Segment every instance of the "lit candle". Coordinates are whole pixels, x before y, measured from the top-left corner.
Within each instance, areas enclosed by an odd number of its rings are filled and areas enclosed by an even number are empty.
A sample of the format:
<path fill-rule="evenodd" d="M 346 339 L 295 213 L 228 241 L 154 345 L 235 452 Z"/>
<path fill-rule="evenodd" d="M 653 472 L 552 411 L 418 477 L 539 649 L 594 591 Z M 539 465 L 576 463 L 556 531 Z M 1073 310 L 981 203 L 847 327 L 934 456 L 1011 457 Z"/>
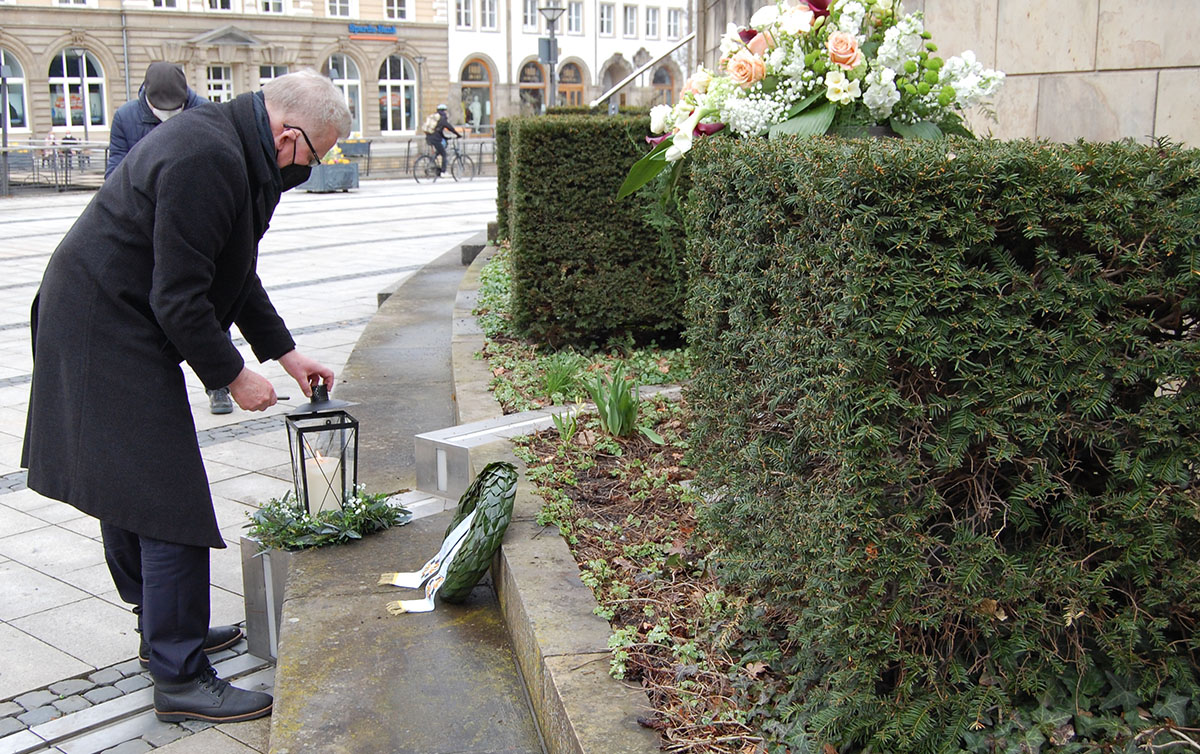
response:
<path fill-rule="evenodd" d="M 309 511 L 314 514 L 327 510 L 340 510 L 342 503 L 340 492 L 341 488 L 339 468 L 340 462 L 338 458 L 323 456 L 317 453 L 305 463 L 307 488 L 309 499 Z"/>

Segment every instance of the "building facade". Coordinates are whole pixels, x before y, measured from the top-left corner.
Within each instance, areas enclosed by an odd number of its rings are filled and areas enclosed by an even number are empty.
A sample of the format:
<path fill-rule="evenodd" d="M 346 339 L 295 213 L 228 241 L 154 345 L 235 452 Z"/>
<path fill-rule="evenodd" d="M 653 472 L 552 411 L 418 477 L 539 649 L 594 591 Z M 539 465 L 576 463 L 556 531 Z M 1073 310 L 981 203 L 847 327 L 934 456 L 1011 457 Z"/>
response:
<path fill-rule="evenodd" d="M 136 96 L 148 64 L 162 60 L 181 64 L 194 91 L 211 100 L 222 102 L 289 71 L 312 67 L 328 75 L 344 93 L 353 114 L 353 135 L 371 139 L 404 140 L 417 136 L 423 119 L 440 103 L 449 103 L 454 120 L 487 134 L 497 117 L 541 111 L 548 98 L 548 70 L 538 59 L 538 39 L 548 32 L 535 0 L 0 0 L 0 64 L 6 65 L 8 100 L 6 116 L 9 138 L 15 141 L 71 138 L 95 142 L 107 140 L 112 115 L 120 105 Z M 688 33 L 687 0 L 638 0 L 624 3 L 605 0 L 559 0 L 566 10 L 558 22 L 560 103 L 583 104 L 632 71 L 634 66 L 658 56 Z M 687 51 L 680 51 L 622 92 L 623 102 L 640 104 L 673 99 L 686 72 Z"/>
<path fill-rule="evenodd" d="M 423 113 L 447 86 L 446 27 L 429 0 L 0 0 L 0 55 L 8 69 L 8 124 L 12 138 L 40 139 L 50 135 L 95 141 L 106 139 L 113 112 L 126 101 L 136 96 L 148 64 L 161 59 L 183 65 L 190 86 L 201 95 L 218 102 L 260 87 L 264 81 L 290 71 L 311 67 L 329 74 L 346 95 L 353 114 L 355 134 L 370 137 L 402 136 L 416 131 Z"/>
<path fill-rule="evenodd" d="M 448 50 L 451 82 L 464 123 L 487 130 L 500 116 L 541 113 L 549 103 L 548 64 L 539 59 L 539 40 L 548 38 L 548 25 L 537 0 L 451 0 Z M 689 32 L 688 0 L 557 0 L 564 10 L 554 25 L 557 45 L 557 105 L 584 106 L 643 65 L 675 48 Z M 691 51 L 686 45 L 648 70 L 619 93 L 620 104 L 643 105 L 675 101 L 686 75 Z"/>

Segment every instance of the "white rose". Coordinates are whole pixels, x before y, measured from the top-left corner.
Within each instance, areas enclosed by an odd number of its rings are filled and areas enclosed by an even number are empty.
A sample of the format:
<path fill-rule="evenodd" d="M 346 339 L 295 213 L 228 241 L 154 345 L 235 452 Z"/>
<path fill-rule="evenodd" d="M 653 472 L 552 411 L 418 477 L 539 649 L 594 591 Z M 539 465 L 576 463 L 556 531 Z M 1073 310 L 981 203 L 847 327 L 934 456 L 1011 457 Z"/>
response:
<path fill-rule="evenodd" d="M 651 122 L 650 127 L 652 132 L 658 134 L 664 132 L 667 127 L 667 120 L 673 111 L 673 107 L 669 105 L 662 104 L 651 107 L 650 114 Z"/>
<path fill-rule="evenodd" d="M 780 17 L 779 25 L 782 30 L 790 35 L 797 36 L 808 31 L 811 27 L 815 16 L 808 7 L 793 6 L 786 10 Z"/>
<path fill-rule="evenodd" d="M 779 11 L 776 5 L 773 3 L 759 9 L 751 16 L 749 24 L 751 28 L 760 29 L 775 23 L 779 17 Z"/>

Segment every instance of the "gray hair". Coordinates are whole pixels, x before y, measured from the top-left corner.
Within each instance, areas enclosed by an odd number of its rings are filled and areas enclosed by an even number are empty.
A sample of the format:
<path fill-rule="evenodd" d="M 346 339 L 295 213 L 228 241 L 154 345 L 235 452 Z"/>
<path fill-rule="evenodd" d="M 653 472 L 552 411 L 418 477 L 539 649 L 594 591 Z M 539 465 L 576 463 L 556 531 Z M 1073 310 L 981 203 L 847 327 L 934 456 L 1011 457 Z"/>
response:
<path fill-rule="evenodd" d="M 351 116 L 342 92 L 325 76 L 312 69 L 306 69 L 274 78 L 263 86 L 264 98 L 270 110 L 280 112 L 286 119 L 298 121 L 318 133 L 336 132 L 338 138 L 345 138 L 350 132 Z"/>

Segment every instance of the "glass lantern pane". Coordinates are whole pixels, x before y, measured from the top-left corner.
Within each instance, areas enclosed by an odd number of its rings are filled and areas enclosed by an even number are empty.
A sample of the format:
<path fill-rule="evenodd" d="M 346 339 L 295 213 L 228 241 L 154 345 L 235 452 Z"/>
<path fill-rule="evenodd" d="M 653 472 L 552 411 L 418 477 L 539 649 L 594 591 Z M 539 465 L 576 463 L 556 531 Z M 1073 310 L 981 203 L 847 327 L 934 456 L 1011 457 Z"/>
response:
<path fill-rule="evenodd" d="M 310 513 L 339 509 L 342 503 L 354 494 L 357 477 L 357 422 L 343 412 L 294 418 L 289 417 L 287 421 L 294 480 L 297 497 Z"/>

